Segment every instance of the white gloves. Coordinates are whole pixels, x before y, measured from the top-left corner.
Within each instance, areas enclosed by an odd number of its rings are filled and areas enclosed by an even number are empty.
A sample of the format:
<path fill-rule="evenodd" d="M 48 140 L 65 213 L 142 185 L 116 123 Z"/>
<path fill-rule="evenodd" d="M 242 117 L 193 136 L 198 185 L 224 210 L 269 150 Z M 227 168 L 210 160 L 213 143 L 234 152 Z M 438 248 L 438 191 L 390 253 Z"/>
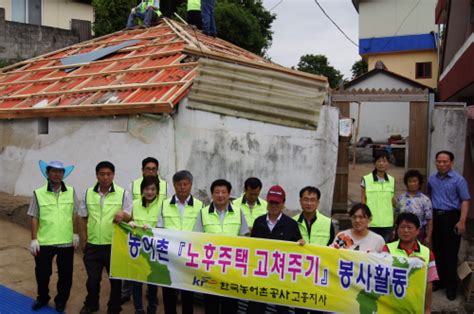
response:
<path fill-rule="evenodd" d="M 39 253 L 40 249 L 40 245 L 37 239 L 33 239 L 35 240 L 31 240 L 30 247 L 30 253 L 34 256 L 35 256 Z"/>
<path fill-rule="evenodd" d="M 79 235 L 77 234 L 73 234 L 73 246 L 75 250 L 79 245 L 80 241 Z"/>
<path fill-rule="evenodd" d="M 129 224 L 132 228 L 136 228 L 137 226 L 134 221 L 130 221 Z"/>

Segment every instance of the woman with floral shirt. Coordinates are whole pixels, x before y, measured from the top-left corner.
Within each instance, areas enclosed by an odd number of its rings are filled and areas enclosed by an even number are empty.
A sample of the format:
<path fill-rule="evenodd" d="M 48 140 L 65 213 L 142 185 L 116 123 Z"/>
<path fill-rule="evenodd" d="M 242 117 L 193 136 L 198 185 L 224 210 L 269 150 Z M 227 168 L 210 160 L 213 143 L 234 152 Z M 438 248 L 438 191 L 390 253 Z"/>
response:
<path fill-rule="evenodd" d="M 396 201 L 396 206 L 395 211 L 396 215 L 405 212 L 413 213 L 419 218 L 421 226 L 418 238 L 423 244 L 430 246 L 432 237 L 432 207 L 431 200 L 424 194 L 420 191 L 423 184 L 423 176 L 418 170 L 408 170 L 404 177 L 404 182 L 407 188 L 407 192 L 399 195 Z"/>

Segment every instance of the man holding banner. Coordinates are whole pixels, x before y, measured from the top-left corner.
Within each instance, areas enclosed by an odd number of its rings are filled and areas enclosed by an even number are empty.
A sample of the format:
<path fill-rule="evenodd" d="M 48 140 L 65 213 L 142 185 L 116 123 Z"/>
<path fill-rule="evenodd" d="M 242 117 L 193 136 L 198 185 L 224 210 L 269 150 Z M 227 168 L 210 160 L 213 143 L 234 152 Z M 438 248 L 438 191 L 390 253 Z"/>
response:
<path fill-rule="evenodd" d="M 200 214 L 203 204 L 200 200 L 191 195 L 193 177 L 191 173 L 185 169 L 174 174 L 173 179 L 173 183 L 175 194 L 164 201 L 160 217 L 158 222 L 158 226 L 167 229 L 181 231 L 193 231 L 197 219 Z M 171 288 L 163 287 L 164 310 L 166 314 L 176 314 L 176 303 L 178 290 Z M 181 290 L 182 310 L 182 314 L 193 314 L 194 295 L 193 292 Z"/>
<path fill-rule="evenodd" d="M 432 282 L 439 279 L 438 276 L 434 256 L 431 250 L 427 247 L 423 245 L 417 240 L 420 230 L 420 222 L 418 217 L 415 214 L 406 212 L 399 215 L 396 222 L 396 232 L 400 240 L 389 243 L 384 247 L 384 251 L 391 253 L 393 256 L 410 257 L 416 257 L 422 260 L 427 266 L 428 270 L 427 283 L 425 295 L 425 313 L 431 313 L 432 293 Z"/>
<path fill-rule="evenodd" d="M 281 186 L 275 185 L 270 188 L 267 195 L 267 214 L 261 216 L 256 219 L 252 228 L 251 237 L 296 242 L 302 239 L 298 224 L 290 217 L 283 213 L 286 197 L 285 192 Z M 265 313 L 266 307 L 266 303 L 250 302 L 248 309 L 248 314 L 256 314 Z M 277 314 L 287 314 L 289 308 L 284 306 L 277 306 Z"/>
<path fill-rule="evenodd" d="M 300 231 L 305 243 L 308 243 L 318 245 L 327 246 L 331 244 L 335 236 L 334 227 L 330 218 L 325 216 L 318 211 L 319 201 L 321 196 L 321 192 L 318 188 L 311 186 L 306 186 L 299 193 L 302 212 L 300 215 L 296 215 L 294 218 L 298 223 Z"/>
<path fill-rule="evenodd" d="M 211 185 L 211 189 L 212 201 L 210 205 L 202 209 L 195 226 L 194 231 L 215 234 L 231 236 L 248 235 L 249 229 L 246 220 L 239 207 L 233 207 L 230 201 L 231 183 L 223 179 L 217 179 Z M 214 314 L 223 313 L 230 314 L 237 313 L 237 300 L 230 298 L 220 297 L 212 295 L 205 295 L 205 310 L 206 314 Z"/>
<path fill-rule="evenodd" d="M 97 182 L 95 186 L 88 188 L 85 194 L 85 200 L 79 214 L 82 218 L 82 230 L 87 230 L 82 235 L 85 245 L 83 258 L 88 277 L 86 285 L 88 293 L 80 313 L 85 314 L 91 313 L 99 310 L 99 303 L 100 283 L 104 266 L 109 274 L 110 272 L 110 265 L 111 247 L 114 223 L 119 223 L 122 221 L 129 221 L 132 210 L 132 199 L 129 193 L 122 188 L 113 183 L 115 171 L 115 167 L 111 162 L 105 161 L 97 163 L 96 170 Z M 121 309 L 121 280 L 114 279 L 110 279 L 111 290 L 108 305 L 108 313 L 120 313 Z"/>

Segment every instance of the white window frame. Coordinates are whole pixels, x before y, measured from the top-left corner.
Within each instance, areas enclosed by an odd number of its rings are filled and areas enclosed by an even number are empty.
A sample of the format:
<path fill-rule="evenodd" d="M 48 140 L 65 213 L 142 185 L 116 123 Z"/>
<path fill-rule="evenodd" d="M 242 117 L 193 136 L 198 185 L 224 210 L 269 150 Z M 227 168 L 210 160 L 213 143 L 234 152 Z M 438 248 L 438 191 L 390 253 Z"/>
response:
<path fill-rule="evenodd" d="M 23 23 L 30 24 L 29 17 L 29 1 L 31 0 L 25 0 L 25 20 L 24 22 L 20 22 Z M 40 25 L 43 25 L 44 17 L 44 0 L 41 0 L 40 14 L 41 22 L 40 20 Z M 18 0 L 10 0 L 11 16 L 13 21 L 13 2 Z"/>

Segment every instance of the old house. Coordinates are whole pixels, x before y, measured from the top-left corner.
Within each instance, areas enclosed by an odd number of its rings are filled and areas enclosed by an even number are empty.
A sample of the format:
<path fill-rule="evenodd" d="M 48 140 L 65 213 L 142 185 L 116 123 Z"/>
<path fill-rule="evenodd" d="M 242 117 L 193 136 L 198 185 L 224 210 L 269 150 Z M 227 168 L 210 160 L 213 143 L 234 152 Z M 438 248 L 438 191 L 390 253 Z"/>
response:
<path fill-rule="evenodd" d="M 287 191 L 287 207 L 298 209 L 298 191 L 305 185 L 316 185 L 322 190 L 321 211 L 330 213 L 335 176 L 338 136 L 338 110 L 323 104 L 329 86 L 325 78 L 285 68 L 217 38 L 208 37 L 185 25 L 164 18 L 157 27 L 122 31 L 65 48 L 6 68 L 0 75 L 0 190 L 12 194 L 29 195 L 43 180 L 38 170 L 38 160 L 60 159 L 77 167 L 67 181 L 81 191 L 95 182 L 94 166 L 101 160 L 110 160 L 117 166 L 116 183 L 126 186 L 141 173 L 141 160 L 149 155 L 160 159 L 160 175 L 170 182 L 175 170 L 188 169 L 195 175 L 194 192 L 203 197 L 209 195 L 210 182 L 218 178 L 227 178 L 235 187 L 232 194 L 236 196 L 242 192 L 243 182 L 248 176 L 259 176 L 264 183 L 264 193 L 272 184 L 281 184 Z"/>

